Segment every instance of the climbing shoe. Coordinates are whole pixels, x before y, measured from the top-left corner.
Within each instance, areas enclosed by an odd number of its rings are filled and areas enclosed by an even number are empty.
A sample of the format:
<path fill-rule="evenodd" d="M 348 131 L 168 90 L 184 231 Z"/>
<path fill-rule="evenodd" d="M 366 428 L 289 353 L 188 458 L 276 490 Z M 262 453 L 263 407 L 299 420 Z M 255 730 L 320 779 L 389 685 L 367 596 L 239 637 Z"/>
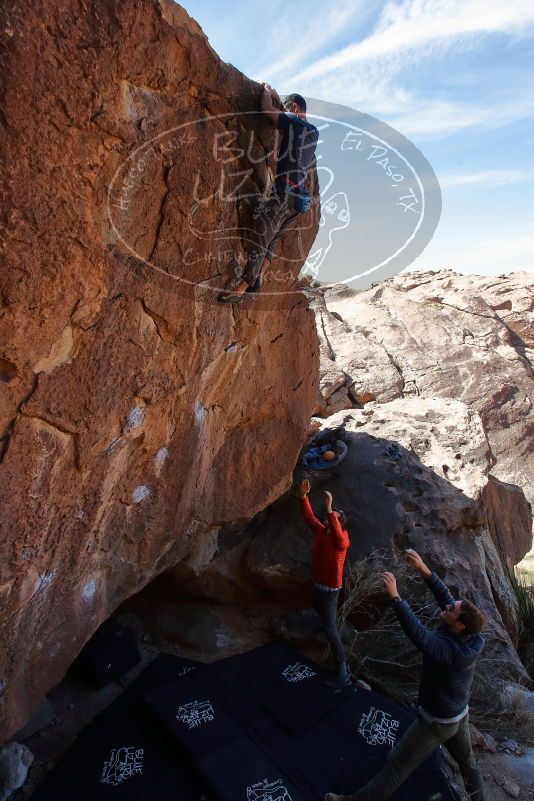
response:
<path fill-rule="evenodd" d="M 237 303 L 242 302 L 245 296 L 245 293 L 237 294 L 233 294 L 230 292 L 225 292 L 217 295 L 217 301 L 221 303 Z"/>

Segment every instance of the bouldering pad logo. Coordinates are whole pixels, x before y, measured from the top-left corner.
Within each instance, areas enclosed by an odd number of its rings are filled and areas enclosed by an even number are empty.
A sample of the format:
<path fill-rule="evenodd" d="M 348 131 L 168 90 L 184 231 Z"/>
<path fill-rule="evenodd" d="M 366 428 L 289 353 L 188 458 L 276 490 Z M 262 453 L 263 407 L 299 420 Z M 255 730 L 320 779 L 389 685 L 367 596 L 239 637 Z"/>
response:
<path fill-rule="evenodd" d="M 393 717 L 384 711 L 371 706 L 368 713 L 362 715 L 358 728 L 358 732 L 366 741 L 369 745 L 394 745 L 398 734 L 399 721 L 392 718 Z"/>
<path fill-rule="evenodd" d="M 247 801 L 292 801 L 291 796 L 281 779 L 273 780 L 264 779 L 247 788 Z"/>
<path fill-rule="evenodd" d="M 300 663 L 296 663 L 292 665 L 288 665 L 282 672 L 282 676 L 290 683 L 301 681 L 305 679 L 310 678 L 317 674 L 309 667 Z"/>
<path fill-rule="evenodd" d="M 177 675 L 181 677 L 182 676 L 186 675 L 191 672 L 195 671 L 195 666 L 190 666 L 184 665 L 178 670 Z"/>
<path fill-rule="evenodd" d="M 211 704 L 209 701 L 202 701 L 196 700 L 180 706 L 175 717 L 178 721 L 184 724 L 190 729 L 192 729 L 214 720 L 215 713 Z"/>
<path fill-rule="evenodd" d="M 272 187 L 282 140 L 281 132 L 258 111 L 256 97 L 220 98 L 174 111 L 172 120 L 156 120 L 146 129 L 154 132 L 120 164 L 108 186 L 109 243 L 134 255 L 141 265 L 172 277 L 178 284 L 206 291 L 203 298 L 229 288 L 235 263 L 243 273 L 251 249 L 262 243 L 272 216 L 266 211 L 273 202 Z M 300 293 L 297 272 L 328 285 L 342 282 L 361 289 L 391 277 L 412 263 L 432 238 L 441 214 L 441 192 L 434 171 L 422 152 L 401 133 L 385 123 L 355 109 L 307 97 L 307 119 L 319 132 L 315 160 L 318 185 L 309 171 L 312 206 L 291 220 L 281 239 L 291 238 L 291 248 L 275 245 L 260 296 Z"/>
<path fill-rule="evenodd" d="M 144 749 L 135 747 L 121 747 L 116 749 L 112 748 L 110 759 L 104 762 L 102 772 L 101 783 L 117 786 L 121 784 L 125 781 L 137 775 L 141 775 L 143 770 L 143 763 Z"/>

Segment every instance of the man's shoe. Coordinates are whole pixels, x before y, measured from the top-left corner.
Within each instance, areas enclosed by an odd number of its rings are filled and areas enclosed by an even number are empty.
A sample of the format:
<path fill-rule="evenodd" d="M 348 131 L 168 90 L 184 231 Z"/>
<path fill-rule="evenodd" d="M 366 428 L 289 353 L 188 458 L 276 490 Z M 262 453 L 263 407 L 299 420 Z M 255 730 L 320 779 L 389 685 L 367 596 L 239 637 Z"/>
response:
<path fill-rule="evenodd" d="M 346 662 L 344 662 L 339 665 L 334 674 L 331 678 L 324 682 L 327 687 L 332 690 L 337 691 L 350 687 L 352 684 L 350 674 L 348 670 Z"/>
<path fill-rule="evenodd" d="M 245 296 L 245 293 L 235 294 L 228 292 L 223 292 L 216 297 L 218 302 L 227 304 L 230 303 L 237 303 L 242 302 Z"/>
<path fill-rule="evenodd" d="M 246 289 L 247 294 L 248 293 L 259 293 L 261 289 L 261 282 L 262 284 L 260 277 L 258 277 L 254 283 Z"/>

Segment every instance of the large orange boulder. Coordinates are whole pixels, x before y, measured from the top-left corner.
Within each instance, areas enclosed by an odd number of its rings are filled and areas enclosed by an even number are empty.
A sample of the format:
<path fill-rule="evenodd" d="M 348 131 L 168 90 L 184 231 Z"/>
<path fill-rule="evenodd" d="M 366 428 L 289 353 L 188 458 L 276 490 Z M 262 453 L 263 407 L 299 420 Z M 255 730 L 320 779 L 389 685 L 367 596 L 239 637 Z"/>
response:
<path fill-rule="evenodd" d="M 313 313 L 295 283 L 317 229 L 317 205 L 306 215 L 307 223 L 278 243 L 276 264 L 286 266 L 268 277 L 261 294 L 233 308 L 214 301 L 232 252 L 243 264 L 250 213 L 246 195 L 266 190 L 272 177 L 274 126 L 258 114 L 261 87 L 218 58 L 196 21 L 170 0 L 66 0 L 60 3 L 8 1 L 0 13 L 4 44 L 1 64 L 2 250 L 4 261 L 0 299 L 0 399 L 2 533 L 0 543 L 0 743 L 23 723 L 44 693 L 57 682 L 95 629 L 121 602 L 187 554 L 199 536 L 232 521 L 247 520 L 287 490 L 317 392 L 318 350 Z M 311 170 L 312 192 L 318 194 L 315 169 Z"/>

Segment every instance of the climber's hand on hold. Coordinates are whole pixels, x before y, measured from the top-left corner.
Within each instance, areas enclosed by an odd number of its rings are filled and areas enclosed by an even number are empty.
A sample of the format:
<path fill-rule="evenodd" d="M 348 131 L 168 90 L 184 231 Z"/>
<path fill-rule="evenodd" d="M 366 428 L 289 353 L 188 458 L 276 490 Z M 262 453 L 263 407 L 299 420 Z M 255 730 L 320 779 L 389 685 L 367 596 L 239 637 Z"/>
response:
<path fill-rule="evenodd" d="M 328 514 L 332 511 L 332 504 L 333 500 L 332 495 L 330 492 L 326 491 L 324 492 L 325 500 L 325 507 Z"/>
<path fill-rule="evenodd" d="M 279 98 L 276 101 L 277 94 L 268 83 L 262 83 L 263 89 L 260 101 L 260 110 L 265 113 L 274 124 L 277 124 L 278 118 L 280 110 L 275 103 L 280 103 Z"/>
<path fill-rule="evenodd" d="M 396 580 L 394 575 L 389 572 L 384 572 L 381 574 L 381 578 L 388 596 L 392 599 L 399 597 L 397 590 Z"/>
<path fill-rule="evenodd" d="M 271 98 L 278 102 L 280 106 L 282 106 L 282 102 L 277 92 L 269 83 L 263 82 L 261 84 L 266 92 L 270 94 Z"/>
<path fill-rule="evenodd" d="M 309 480 L 305 479 L 303 479 L 300 483 L 299 488 L 299 492 L 300 498 L 305 498 L 309 494 L 311 487 Z"/>
<path fill-rule="evenodd" d="M 416 569 L 425 576 L 429 576 L 431 572 L 420 556 L 415 550 L 411 549 L 406 549 L 404 553 L 405 559 L 409 566 Z"/>

